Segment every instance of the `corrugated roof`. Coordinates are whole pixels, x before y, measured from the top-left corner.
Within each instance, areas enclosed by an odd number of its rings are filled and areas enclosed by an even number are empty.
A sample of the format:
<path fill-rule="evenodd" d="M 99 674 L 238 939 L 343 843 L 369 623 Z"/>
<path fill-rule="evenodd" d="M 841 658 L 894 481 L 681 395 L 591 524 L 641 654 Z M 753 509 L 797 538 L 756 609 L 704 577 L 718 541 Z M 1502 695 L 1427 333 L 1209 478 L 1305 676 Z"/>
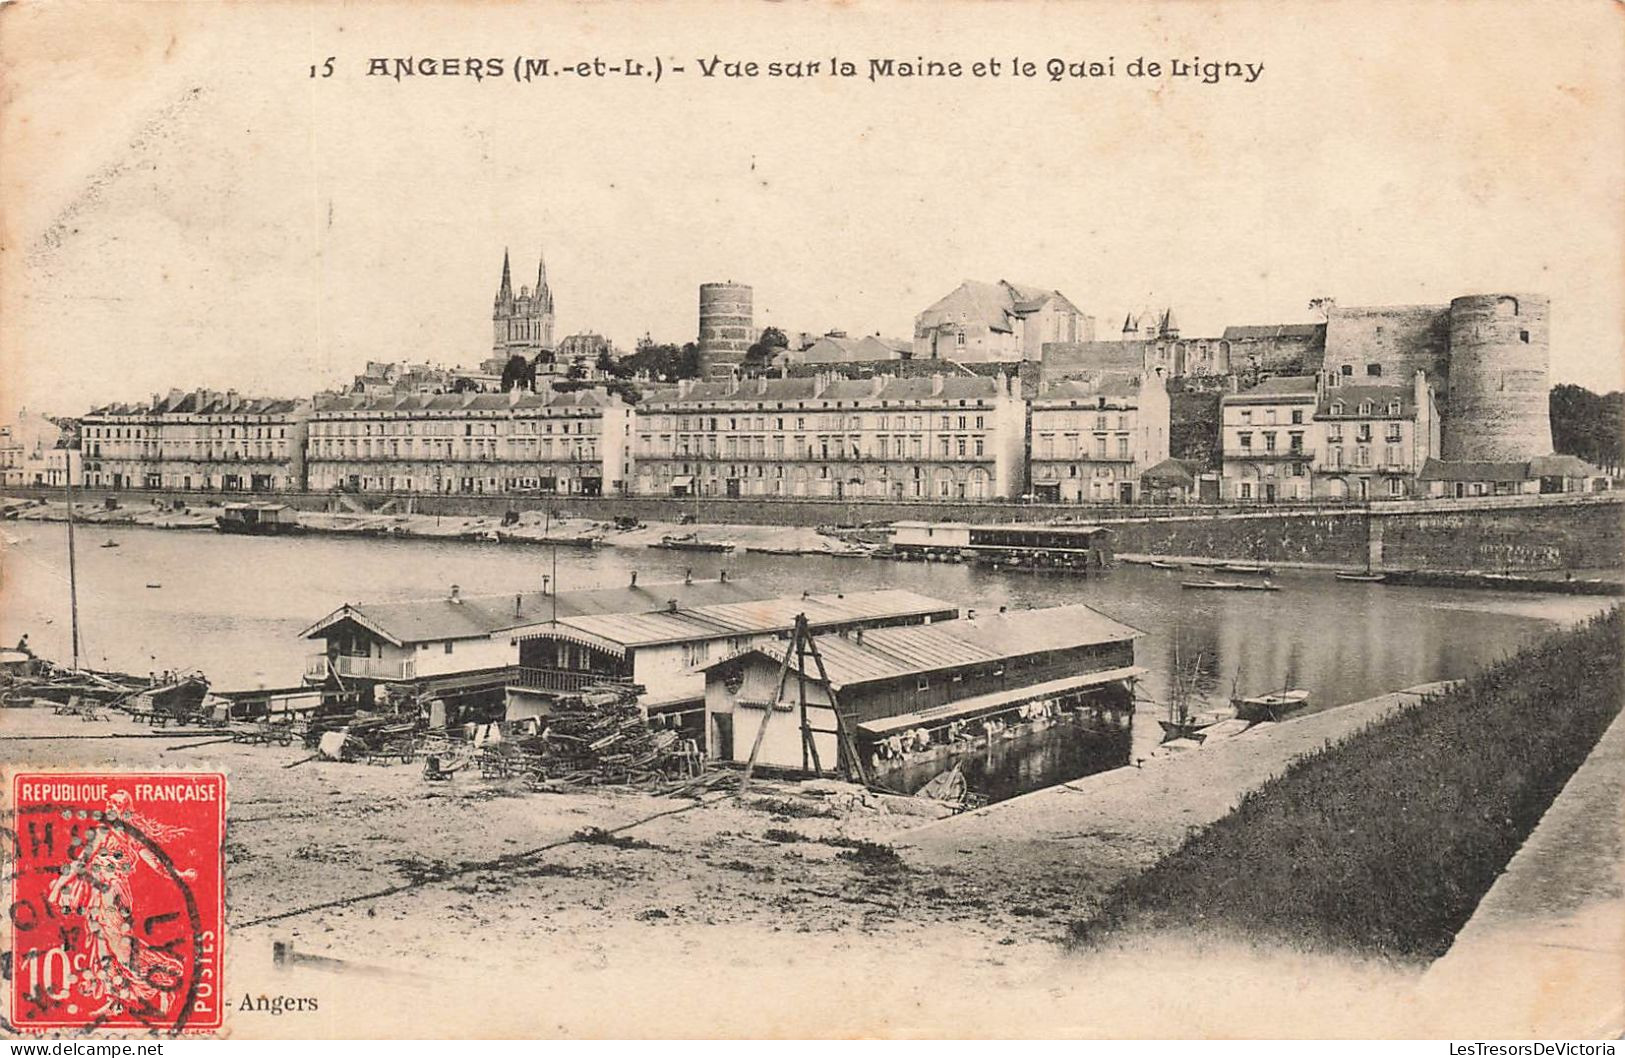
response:
<path fill-rule="evenodd" d="M 916 673 L 929 672 L 1038 653 L 1134 639 L 1141 633 L 1084 604 L 1016 611 L 922 625 L 864 630 L 861 643 L 855 635 L 828 635 L 816 637 L 817 646 L 833 685 L 837 688 Z"/>
<path fill-rule="evenodd" d="M 838 626 L 869 619 L 959 612 L 956 605 L 898 589 L 882 589 L 864 592 L 776 597 L 738 603 L 681 607 L 675 611 L 635 613 L 624 612 L 563 617 L 556 623 L 565 630 L 572 629 L 627 647 L 740 636 L 783 631 L 793 628 L 797 615 L 805 613 L 813 629 Z M 519 636 L 547 634 L 552 625 L 540 625 L 516 631 Z"/>
<path fill-rule="evenodd" d="M 401 644 L 485 637 L 496 631 L 550 620 L 555 614 L 555 597 L 538 591 L 461 597 L 456 603 L 447 596 L 432 599 L 346 604 L 300 633 L 302 638 L 312 638 L 333 625 L 350 618 L 392 642 Z M 559 618 L 663 610 L 675 599 L 679 606 L 704 606 L 765 598 L 767 591 L 742 581 L 703 581 L 691 583 L 678 582 L 558 592 L 556 610 Z"/>

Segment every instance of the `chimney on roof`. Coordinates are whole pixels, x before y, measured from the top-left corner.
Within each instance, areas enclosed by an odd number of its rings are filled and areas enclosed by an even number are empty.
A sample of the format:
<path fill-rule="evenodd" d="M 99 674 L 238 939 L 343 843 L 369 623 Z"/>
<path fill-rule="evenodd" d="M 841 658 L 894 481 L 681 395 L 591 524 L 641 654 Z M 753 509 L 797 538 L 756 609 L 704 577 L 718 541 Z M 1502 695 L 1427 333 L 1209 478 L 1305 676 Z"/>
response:
<path fill-rule="evenodd" d="M 636 588 L 637 584 L 638 571 L 634 569 L 630 574 L 630 588 Z"/>
<path fill-rule="evenodd" d="M 880 395 L 885 386 L 887 376 L 881 374 L 877 374 L 872 377 L 871 395 L 877 397 Z"/>
<path fill-rule="evenodd" d="M 675 613 L 678 611 L 679 607 L 678 600 L 674 598 L 668 600 L 667 608 L 668 612 Z"/>
<path fill-rule="evenodd" d="M 549 585 L 550 577 L 547 575 L 542 575 L 542 595 L 546 596 L 549 592 Z"/>
<path fill-rule="evenodd" d="M 515 598 L 515 616 L 517 617 L 521 615 L 522 611 L 522 594 L 516 593 Z"/>
<path fill-rule="evenodd" d="M 725 568 L 719 571 L 719 583 L 727 583 L 728 579 L 728 572 Z"/>
<path fill-rule="evenodd" d="M 449 601 L 455 604 L 461 604 L 460 589 L 459 585 L 453 584 L 450 589 Z"/>
<path fill-rule="evenodd" d="M 863 638 L 864 632 L 863 628 L 860 627 L 855 630 L 854 641 L 857 645 L 861 646 L 863 643 Z"/>
<path fill-rule="evenodd" d="M 933 373 L 932 377 L 932 383 L 931 394 L 933 397 L 942 395 L 943 389 L 943 376 L 939 373 Z"/>

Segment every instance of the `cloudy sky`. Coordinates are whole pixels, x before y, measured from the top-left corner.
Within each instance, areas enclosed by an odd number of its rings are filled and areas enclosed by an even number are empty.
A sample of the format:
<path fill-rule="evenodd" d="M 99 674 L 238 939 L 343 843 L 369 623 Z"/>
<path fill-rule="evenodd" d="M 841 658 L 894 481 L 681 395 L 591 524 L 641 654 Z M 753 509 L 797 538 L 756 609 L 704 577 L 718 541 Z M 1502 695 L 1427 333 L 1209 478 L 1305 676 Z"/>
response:
<path fill-rule="evenodd" d="M 561 333 L 597 329 L 626 347 L 646 331 L 675 342 L 694 337 L 697 284 L 727 278 L 755 286 L 759 324 L 908 335 L 914 313 L 968 276 L 1059 287 L 1112 334 L 1132 307 L 1173 304 L 1186 334 L 1214 334 L 1227 324 L 1307 320 L 1307 299 L 1328 294 L 1343 304 L 1439 303 L 1461 293 L 1529 289 L 1552 296 L 1553 380 L 1619 388 L 1625 337 L 1625 56 L 1617 8 L 1607 3 L 909 4 L 544 5 L 54 4 L 8 9 L 0 33 L 9 80 L 0 127 L 5 259 L 0 284 L 3 402 L 65 413 L 193 384 L 288 396 L 343 382 L 373 358 L 473 364 L 489 352 L 489 313 L 504 247 L 512 248 L 517 282 L 530 282 L 545 247 Z M 762 63 L 843 58 L 858 64 L 858 78 L 704 79 L 696 61 L 715 55 Z M 591 58 L 663 60 L 664 77 L 512 79 L 514 56 L 547 57 L 555 68 Z M 1263 63 L 1257 82 L 1127 77 L 1134 56 Z M 502 58 L 509 76 L 388 78 L 366 75 L 370 58 Z M 869 80 L 869 58 L 1000 61 L 1001 78 Z M 1044 60 L 1107 60 L 1117 77 L 1051 82 Z M 1039 62 L 1038 77 L 1011 76 L 1015 57 Z M 334 76 L 311 78 L 309 67 L 331 55 Z"/>

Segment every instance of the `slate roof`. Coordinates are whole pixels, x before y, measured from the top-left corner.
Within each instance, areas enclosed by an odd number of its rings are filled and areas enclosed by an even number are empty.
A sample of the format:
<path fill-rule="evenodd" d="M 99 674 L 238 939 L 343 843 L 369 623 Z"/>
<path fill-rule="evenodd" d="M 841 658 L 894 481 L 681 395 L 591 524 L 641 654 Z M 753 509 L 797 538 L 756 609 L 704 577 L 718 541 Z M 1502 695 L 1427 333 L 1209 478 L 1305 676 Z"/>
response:
<path fill-rule="evenodd" d="M 489 411 L 593 408 L 609 406 L 615 399 L 593 388 L 572 391 L 539 393 L 524 392 L 515 400 L 507 393 L 381 394 L 373 395 L 351 394 L 326 398 L 317 403 L 315 410 L 319 414 L 350 412 L 387 412 L 406 413 L 428 411 Z"/>
<path fill-rule="evenodd" d="M 876 379 L 829 379 L 820 392 L 818 379 L 810 377 L 770 378 L 732 382 L 697 383 L 682 397 L 673 392 L 646 398 L 641 406 L 646 410 L 657 408 L 692 408 L 705 404 L 726 405 L 747 408 L 759 403 L 781 403 L 797 401 L 877 401 L 991 399 L 1003 393 L 1002 379 L 978 375 L 955 374 L 938 376 L 921 375 L 906 377 L 881 376 Z M 932 393 L 940 376 L 941 392 Z"/>
<path fill-rule="evenodd" d="M 1286 338 L 1311 340 L 1324 337 L 1326 323 L 1304 323 L 1297 324 L 1253 325 L 1231 326 L 1226 327 L 1221 337 L 1225 340 L 1237 341 L 1254 340 L 1281 339 Z"/>
<path fill-rule="evenodd" d="M 1101 371 L 1086 377 L 1061 380 L 1050 384 L 1035 396 L 1034 403 L 1039 404 L 1051 401 L 1064 402 L 1102 397 L 1116 397 L 1125 398 L 1139 396 L 1143 377 L 1137 373 L 1114 371 Z"/>
<path fill-rule="evenodd" d="M 1475 481 L 1518 482 L 1530 480 L 1529 465 L 1523 462 L 1451 461 L 1428 459 L 1419 474 L 1419 481 Z"/>
<path fill-rule="evenodd" d="M 1399 418 L 1412 418 L 1416 413 L 1413 388 L 1406 386 L 1362 385 L 1342 385 L 1327 388 L 1317 407 L 1316 416 L 1328 418 L 1391 418 L 1388 407 L 1397 400 L 1400 405 Z M 1359 412 L 1360 404 L 1371 402 L 1372 410 L 1365 414 Z M 1341 413 L 1333 413 L 1332 404 L 1341 402 L 1343 409 Z"/>
<path fill-rule="evenodd" d="M 967 279 L 951 292 L 927 308 L 916 317 L 916 333 L 922 333 L 946 324 L 980 322 L 993 331 L 1006 332 L 1012 331 L 1014 319 L 1037 311 L 1053 300 L 1059 300 L 1065 309 L 1076 313 L 1078 308 L 1056 290 L 1027 285 L 1018 285 L 1002 280 L 995 283 Z"/>
<path fill-rule="evenodd" d="M 1317 379 L 1311 375 L 1299 375 L 1297 376 L 1279 376 L 1265 380 L 1254 386 L 1237 394 L 1226 396 L 1223 400 L 1228 401 L 1238 398 L 1250 398 L 1306 395 L 1313 396 L 1317 388 Z"/>

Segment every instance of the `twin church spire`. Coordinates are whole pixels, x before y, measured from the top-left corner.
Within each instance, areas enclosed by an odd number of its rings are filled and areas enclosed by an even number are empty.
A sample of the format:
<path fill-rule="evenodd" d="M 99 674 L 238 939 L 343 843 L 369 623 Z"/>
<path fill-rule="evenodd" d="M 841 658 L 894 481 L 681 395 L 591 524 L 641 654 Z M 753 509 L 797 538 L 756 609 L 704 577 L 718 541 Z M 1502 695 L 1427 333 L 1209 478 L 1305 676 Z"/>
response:
<path fill-rule="evenodd" d="M 545 257 L 539 254 L 535 288 L 522 286 L 516 296 L 513 290 L 509 252 L 505 249 L 501 277 L 493 308 L 493 355 L 498 356 L 524 355 L 529 359 L 539 352 L 553 349 L 554 307 L 553 296 L 547 281 Z"/>

